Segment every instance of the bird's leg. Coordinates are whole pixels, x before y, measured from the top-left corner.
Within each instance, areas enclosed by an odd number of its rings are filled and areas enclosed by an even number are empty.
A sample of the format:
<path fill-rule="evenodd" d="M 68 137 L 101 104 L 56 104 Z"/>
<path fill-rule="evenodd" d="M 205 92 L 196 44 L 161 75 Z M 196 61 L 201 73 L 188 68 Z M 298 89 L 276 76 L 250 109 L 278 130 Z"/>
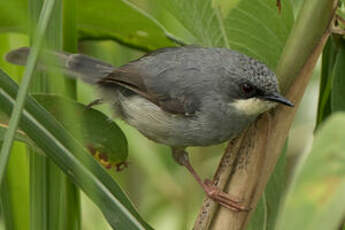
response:
<path fill-rule="evenodd" d="M 247 211 L 250 210 L 238 203 L 242 202 L 230 196 L 226 193 L 213 184 L 211 180 L 205 180 L 204 183 L 192 166 L 189 160 L 188 154 L 184 149 L 180 148 L 172 148 L 172 151 L 173 157 L 178 163 L 186 168 L 193 176 L 203 189 L 208 197 L 212 199 L 224 207 L 230 209 L 237 211 Z"/>
<path fill-rule="evenodd" d="M 87 109 L 89 109 L 93 107 L 94 106 L 99 105 L 103 103 L 103 99 L 101 98 L 97 98 L 99 99 L 94 100 L 87 105 Z"/>

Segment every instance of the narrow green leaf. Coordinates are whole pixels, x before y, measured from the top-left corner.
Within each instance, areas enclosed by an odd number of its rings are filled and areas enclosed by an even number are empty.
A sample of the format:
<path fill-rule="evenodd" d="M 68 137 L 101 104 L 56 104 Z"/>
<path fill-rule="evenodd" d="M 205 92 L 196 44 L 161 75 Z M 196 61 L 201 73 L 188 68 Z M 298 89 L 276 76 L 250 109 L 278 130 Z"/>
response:
<path fill-rule="evenodd" d="M 84 105 L 63 97 L 55 95 L 43 94 L 33 94 L 33 97 L 63 125 L 69 132 L 93 154 L 97 154 L 101 159 L 104 165 L 109 167 L 113 167 L 118 163 L 125 161 L 128 155 L 128 149 L 126 137 L 119 127 L 104 114 L 92 108 L 88 108 Z M 0 113 L 0 141 L 4 140 L 4 135 L 8 127 L 6 124 L 9 119 Z M 15 139 L 35 147 L 34 143 L 30 139 L 23 131 L 17 130 Z M 60 108 L 68 108 L 74 112 L 78 120 L 72 118 L 66 117 L 64 111 Z"/>
<path fill-rule="evenodd" d="M 337 53 L 336 59 L 333 70 L 333 80 L 331 96 L 331 108 L 332 112 L 343 111 L 345 111 L 345 80 L 344 76 L 345 72 L 345 41 L 340 39 L 339 44 L 339 49 Z"/>
<path fill-rule="evenodd" d="M 114 180 L 78 142 L 45 110 L 31 97 L 27 95 L 26 105 L 21 120 L 20 127 L 47 156 L 57 164 L 71 180 L 81 188 L 96 204 L 101 210 L 111 226 L 117 229 L 123 229 L 127 230 L 134 229 L 152 229 L 149 225 L 145 223 L 131 203 Z M 0 107 L 6 114 L 10 114 L 18 88 L 14 82 L 4 73 L 0 70 Z"/>
<path fill-rule="evenodd" d="M 29 181 L 28 158 L 27 152 L 24 143 L 15 142 L 11 151 L 7 167 L 7 170 L 3 186 L 0 190 L 1 194 L 1 203 L 3 204 L 1 213 L 5 214 L 4 215 L 5 230 L 20 230 L 29 228 L 29 218 L 30 214 L 29 203 Z M 10 50 L 12 45 L 27 45 L 26 37 L 21 34 L 0 34 L 0 53 L 6 53 Z M 12 78 L 17 81 L 23 74 L 23 67 L 11 66 L 0 58 L 0 66 L 2 67 L 12 74 Z M 1 143 L 8 126 L 2 123 L 3 117 L 0 110 L 0 149 L 1 147 Z M 23 133 L 19 133 L 19 135 L 25 138 L 28 137 Z M 18 133 L 17 129 L 16 137 Z M 19 181 L 18 178 L 22 178 Z"/>
<path fill-rule="evenodd" d="M 27 135 L 23 132 L 19 130 L 17 130 L 15 134 L 15 140 L 18 141 L 31 145 L 35 145 L 34 144 Z M 6 133 L 8 129 L 8 125 L 3 123 L 2 122 L 4 121 L 0 121 L 0 143 L 2 143 L 4 139 Z"/>
<path fill-rule="evenodd" d="M 0 158 L 0 185 L 4 176 L 10 151 L 11 149 L 15 134 L 21 115 L 24 106 L 25 98 L 29 88 L 32 76 L 38 56 L 40 47 L 42 46 L 43 35 L 45 32 L 56 0 L 50 0 L 45 3 L 42 11 L 41 18 L 38 28 L 35 34 L 35 41 L 32 48 L 32 51 L 29 56 L 26 70 L 25 71 L 20 90 L 19 90 L 17 99 L 16 100 L 16 104 L 12 113 L 11 118 L 9 122 L 9 127 L 8 131 L 5 136 L 3 145 L 1 149 Z"/>
<path fill-rule="evenodd" d="M 62 45 L 61 49 L 68 52 L 74 53 L 78 53 L 78 40 L 77 35 L 78 37 L 77 28 L 77 0 L 62 0 L 63 4 L 62 5 L 62 32 L 61 30 L 62 36 Z M 76 79 L 66 78 L 64 80 L 65 82 L 66 92 L 69 98 L 73 99 L 77 99 Z"/>
<path fill-rule="evenodd" d="M 80 192 L 76 185 L 71 182 L 69 178 L 65 176 L 64 181 L 65 187 L 63 188 L 64 192 L 63 194 L 62 201 L 63 211 L 64 217 L 61 229 L 80 230 L 81 228 L 81 205 Z M 61 0 L 62 4 L 61 11 L 62 18 L 59 24 L 62 24 L 62 29 L 60 33 L 62 39 L 61 50 L 72 52 L 74 53 L 78 51 L 77 24 L 77 0 Z M 67 96 L 72 99 L 77 99 L 77 84 L 76 79 L 64 78 L 64 86 Z M 64 117 L 70 117 L 72 116 L 75 120 L 76 117 L 72 115 L 75 111 L 69 109 L 69 113 L 65 113 Z M 65 111 L 70 107 L 64 107 Z M 78 136 L 80 136 L 80 129 L 79 131 Z"/>
<path fill-rule="evenodd" d="M 63 188 L 64 184 L 62 179 L 63 175 L 59 170 L 57 166 L 52 163 L 45 155 L 28 145 L 30 177 L 30 229 L 41 230 L 49 229 L 54 230 L 59 230 L 65 217 L 65 213 L 62 212 Z M 61 25 L 60 21 L 61 15 L 61 0 L 57 0 L 51 15 L 51 20 L 44 35 L 45 44 L 47 48 L 57 49 L 61 49 L 61 36 L 58 35 L 61 33 Z M 46 75 L 41 73 L 36 72 L 32 74 L 35 76 L 32 82 L 30 89 L 31 92 L 48 92 L 52 90 L 61 91 L 61 87 L 57 87 L 62 83 L 62 78 L 55 78 L 52 85 Z M 28 35 L 31 45 L 35 39 L 33 33 L 36 29 L 40 21 L 40 14 L 45 0 L 29 0 L 29 14 L 27 18 L 29 22 Z"/>
<path fill-rule="evenodd" d="M 341 223 L 345 209 L 345 200 L 343 199 L 345 192 L 345 144 L 344 139 L 345 133 L 345 129 L 338 127 L 345 127 L 345 113 L 336 113 L 326 120 L 317 131 L 311 151 L 308 155 L 301 159 L 296 176 L 288 193 L 280 214 L 277 230 L 294 230 L 298 229 L 309 230 L 337 230 Z"/>
<path fill-rule="evenodd" d="M 321 123 L 321 122 L 327 118 L 331 113 L 331 89 L 333 78 L 332 71 L 333 73 L 333 68 L 335 63 L 338 50 L 336 47 L 333 37 L 331 37 L 327 42 L 323 52 L 322 58 L 321 73 L 320 85 L 319 94 L 319 98 L 317 116 L 317 121 L 316 130 Z"/>
<path fill-rule="evenodd" d="M 29 177 L 28 160 L 28 156 L 26 153 L 26 149 L 24 144 L 20 143 L 14 143 L 11 154 L 3 186 L 1 189 L 1 195 L 2 209 L 4 214 L 5 226 L 5 230 L 20 230 L 29 228 Z"/>

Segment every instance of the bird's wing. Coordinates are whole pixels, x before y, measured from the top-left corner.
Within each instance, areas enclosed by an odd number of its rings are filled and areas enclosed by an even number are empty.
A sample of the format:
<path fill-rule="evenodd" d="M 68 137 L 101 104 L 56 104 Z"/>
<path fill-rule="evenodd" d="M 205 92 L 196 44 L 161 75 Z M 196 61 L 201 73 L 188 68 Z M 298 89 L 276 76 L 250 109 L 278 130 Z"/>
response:
<path fill-rule="evenodd" d="M 152 73 L 147 73 L 150 71 L 141 71 L 136 68 L 138 63 L 132 62 L 117 69 L 98 82 L 100 86 L 108 87 L 114 85 L 121 86 L 147 99 L 169 113 L 187 116 L 193 116 L 199 108 L 200 104 L 197 98 L 192 91 L 187 89 L 179 91 L 182 88 L 176 83 L 181 84 L 181 82 L 169 82 L 169 78 L 166 77 L 166 71 L 158 76 Z M 188 74 L 188 70 L 186 70 L 184 74 Z"/>

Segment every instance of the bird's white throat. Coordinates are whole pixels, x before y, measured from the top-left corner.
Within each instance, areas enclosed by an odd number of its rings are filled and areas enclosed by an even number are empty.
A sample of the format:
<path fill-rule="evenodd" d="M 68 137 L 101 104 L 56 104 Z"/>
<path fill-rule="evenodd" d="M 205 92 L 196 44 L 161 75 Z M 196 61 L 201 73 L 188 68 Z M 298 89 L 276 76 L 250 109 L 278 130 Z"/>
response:
<path fill-rule="evenodd" d="M 263 100 L 256 98 L 251 98 L 247 99 L 238 99 L 231 103 L 231 106 L 235 107 L 239 112 L 249 115 L 257 115 L 262 113 L 274 107 L 277 103 L 269 101 Z"/>

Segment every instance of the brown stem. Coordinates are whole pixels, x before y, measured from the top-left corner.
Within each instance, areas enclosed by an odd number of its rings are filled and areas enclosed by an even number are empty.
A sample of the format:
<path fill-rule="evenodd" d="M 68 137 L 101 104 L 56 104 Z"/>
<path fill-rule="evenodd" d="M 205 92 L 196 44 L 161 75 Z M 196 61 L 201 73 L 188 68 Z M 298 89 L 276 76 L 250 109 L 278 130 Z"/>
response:
<path fill-rule="evenodd" d="M 264 190 L 266 184 L 273 170 L 286 139 L 290 127 L 297 109 L 310 78 L 311 73 L 320 55 L 330 33 L 331 24 L 334 17 L 337 4 L 337 0 L 329 0 L 323 2 L 323 6 L 314 5 L 315 8 L 320 7 L 319 12 L 324 12 L 325 17 L 324 22 L 316 23 L 318 27 L 312 32 L 314 36 L 310 34 L 306 35 L 303 41 L 296 39 L 290 37 L 283 53 L 288 58 L 282 59 L 277 69 L 277 73 L 281 80 L 283 92 L 287 91 L 287 96 L 296 106 L 292 109 L 287 107 L 281 106 L 263 115 L 238 138 L 230 142 L 220 162 L 216 173 L 214 179 L 218 187 L 222 188 L 230 194 L 243 199 L 244 201 L 243 205 L 254 209 Z M 218 230 L 240 230 L 244 229 L 249 219 L 252 212 L 246 213 L 242 212 L 238 213 L 219 207 L 208 198 L 204 202 L 194 226 L 195 230 L 215 229 Z M 312 19 L 310 16 L 306 24 L 305 19 L 300 16 L 290 36 L 305 34 L 304 29 L 308 27 L 308 23 L 312 23 Z M 310 0 L 309 4 L 316 4 L 314 0 Z M 299 48 L 304 47 L 303 51 Z M 299 24 L 300 20 L 304 22 Z M 302 53 L 304 51 L 308 53 Z"/>

